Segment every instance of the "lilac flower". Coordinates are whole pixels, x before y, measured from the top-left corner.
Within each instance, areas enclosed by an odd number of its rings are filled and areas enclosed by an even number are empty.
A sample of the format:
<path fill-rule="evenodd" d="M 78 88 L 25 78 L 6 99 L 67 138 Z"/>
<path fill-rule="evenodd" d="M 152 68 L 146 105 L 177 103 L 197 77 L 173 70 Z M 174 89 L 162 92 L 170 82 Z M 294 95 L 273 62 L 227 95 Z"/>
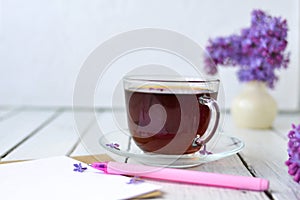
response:
<path fill-rule="evenodd" d="M 137 184 L 142 183 L 145 181 L 143 180 L 138 177 L 134 177 L 130 179 L 128 183 L 127 181 L 127 184 Z"/>
<path fill-rule="evenodd" d="M 115 148 L 114 149 L 120 150 L 119 146 L 120 148 L 120 145 L 116 143 L 109 143 L 111 144 L 107 144 L 105 145 L 111 148 Z"/>
<path fill-rule="evenodd" d="M 73 171 L 82 172 L 86 170 L 88 168 L 86 167 L 82 167 L 81 163 L 77 164 L 72 165 L 75 167 Z"/>
<path fill-rule="evenodd" d="M 237 73 L 239 81 L 246 82 L 256 80 L 264 82 L 271 88 L 274 88 L 274 84 L 279 79 L 275 73 L 275 69 L 287 68 L 289 61 L 289 53 L 284 53 L 288 43 L 286 39 L 288 29 L 286 20 L 282 19 L 279 17 L 272 17 L 259 10 L 254 10 L 251 15 L 251 26 L 247 28 L 242 29 L 239 35 L 234 34 L 227 37 L 219 37 L 208 40 L 209 44 L 206 48 L 208 55 L 205 59 L 205 69 L 208 74 L 213 74 L 217 73 L 217 65 L 230 66 L 238 66 L 240 67 Z"/>
<path fill-rule="evenodd" d="M 289 139 L 288 144 L 288 154 L 289 158 L 285 163 L 288 167 L 288 173 L 292 176 L 295 182 L 300 183 L 300 124 L 297 126 L 293 124 L 292 126 L 292 130 L 289 131 L 288 136 Z"/>
<path fill-rule="evenodd" d="M 204 144 L 203 147 L 203 149 L 198 152 L 202 155 L 210 155 L 213 153 L 209 151 L 207 151 L 206 144 Z"/>

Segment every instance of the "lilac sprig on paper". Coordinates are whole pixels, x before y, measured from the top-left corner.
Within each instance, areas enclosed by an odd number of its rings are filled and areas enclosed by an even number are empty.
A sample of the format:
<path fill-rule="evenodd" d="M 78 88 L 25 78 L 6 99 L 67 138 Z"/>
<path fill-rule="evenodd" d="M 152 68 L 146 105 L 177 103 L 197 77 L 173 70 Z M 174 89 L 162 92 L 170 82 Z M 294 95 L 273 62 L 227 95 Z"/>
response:
<path fill-rule="evenodd" d="M 88 169 L 86 168 L 88 167 L 82 167 L 81 163 L 77 163 L 79 164 L 73 164 L 74 168 L 75 167 L 73 171 L 82 172 L 83 172 Z"/>
<path fill-rule="evenodd" d="M 293 124 L 292 126 L 292 130 L 289 131 L 288 136 L 289 139 L 288 144 L 288 154 L 289 158 L 285 163 L 288 167 L 288 173 L 292 176 L 295 182 L 300 183 L 300 124 L 297 126 Z"/>
<path fill-rule="evenodd" d="M 209 44 L 206 48 L 208 55 L 205 59 L 205 69 L 208 74 L 214 74 L 218 72 L 217 65 L 230 66 L 238 66 L 240 67 L 237 74 L 240 81 L 244 82 L 253 81 L 255 80 L 265 82 L 270 88 L 274 88 L 274 84 L 278 80 L 278 76 L 275 73 L 275 69 L 288 68 L 289 58 L 289 53 L 284 53 L 288 43 L 287 40 L 287 35 L 288 29 L 286 20 L 279 17 L 272 17 L 260 10 L 254 10 L 251 14 L 251 23 L 250 27 L 241 30 L 240 34 L 234 34 L 227 37 L 219 37 L 209 40 Z"/>

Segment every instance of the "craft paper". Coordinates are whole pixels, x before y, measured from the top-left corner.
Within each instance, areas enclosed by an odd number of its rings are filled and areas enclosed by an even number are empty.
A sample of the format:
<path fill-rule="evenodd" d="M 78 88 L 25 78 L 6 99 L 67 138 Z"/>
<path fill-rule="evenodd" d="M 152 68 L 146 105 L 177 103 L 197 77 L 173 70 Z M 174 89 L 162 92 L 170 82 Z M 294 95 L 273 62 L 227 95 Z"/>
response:
<path fill-rule="evenodd" d="M 41 199 L 45 200 L 68 199 L 76 200 L 89 199 L 125 199 L 148 193 L 160 189 L 160 186 L 145 182 L 134 184 L 128 184 L 131 178 L 117 175 L 109 175 L 90 167 L 83 163 L 81 164 L 88 169 L 81 173 L 73 171 L 74 167 L 72 164 L 79 163 L 79 161 L 63 156 L 30 161 L 6 164 L 0 165 L 0 193 L 1 199 L 8 199 L 12 200 L 19 199 Z"/>

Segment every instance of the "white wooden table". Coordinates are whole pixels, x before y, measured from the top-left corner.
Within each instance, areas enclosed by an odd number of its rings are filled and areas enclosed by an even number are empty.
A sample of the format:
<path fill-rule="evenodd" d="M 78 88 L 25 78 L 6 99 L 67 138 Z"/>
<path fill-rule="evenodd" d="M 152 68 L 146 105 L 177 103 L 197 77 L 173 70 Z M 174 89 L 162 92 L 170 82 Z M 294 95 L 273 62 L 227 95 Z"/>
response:
<path fill-rule="evenodd" d="M 284 163 L 287 159 L 287 134 L 289 129 L 291 129 L 291 123 L 300 124 L 300 113 L 285 114 L 279 114 L 275 121 L 273 129 L 269 130 L 245 130 L 236 128 L 232 122 L 230 115 L 226 114 L 223 127 L 224 132 L 237 137 L 244 141 L 245 147 L 240 153 L 226 158 L 189 169 L 190 170 L 196 170 L 248 176 L 252 176 L 264 178 L 270 181 L 270 191 L 262 192 L 243 191 L 192 185 L 150 181 L 163 186 L 162 190 L 164 194 L 161 199 L 230 199 L 248 199 L 280 199 L 295 200 L 300 199 L 300 186 L 292 180 L 292 178 L 287 172 L 287 168 Z M 44 158 L 45 157 L 63 155 L 73 156 L 95 154 L 107 154 L 117 161 L 122 162 L 134 162 L 129 159 L 124 158 L 110 153 L 99 146 L 97 140 L 86 142 L 78 135 L 74 121 L 72 109 L 21 108 L 0 108 L 0 161 L 18 160 Z M 113 124 L 113 119 L 109 117 L 108 111 L 101 111 L 101 108 L 97 114 L 99 121 L 106 122 L 101 124 L 102 130 L 108 131 L 114 128 L 111 124 Z M 94 125 L 96 125 L 92 122 L 86 124 L 84 137 L 93 136 Z M 82 109 L 81 113 L 84 118 L 88 111 Z"/>

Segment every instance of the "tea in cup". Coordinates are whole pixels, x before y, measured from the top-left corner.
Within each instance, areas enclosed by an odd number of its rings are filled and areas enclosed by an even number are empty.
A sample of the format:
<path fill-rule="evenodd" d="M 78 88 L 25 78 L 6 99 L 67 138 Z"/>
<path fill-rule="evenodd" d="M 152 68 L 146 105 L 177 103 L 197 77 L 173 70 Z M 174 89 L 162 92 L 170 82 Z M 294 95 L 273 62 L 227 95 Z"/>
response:
<path fill-rule="evenodd" d="M 141 150 L 148 153 L 152 153 L 172 155 L 179 155 L 193 153 L 199 151 L 214 135 L 218 128 L 220 116 L 219 108 L 217 100 L 219 85 L 219 80 L 203 80 L 199 78 L 194 78 L 155 76 L 125 76 L 123 80 L 125 95 L 125 99 L 129 131 L 134 141 Z"/>

